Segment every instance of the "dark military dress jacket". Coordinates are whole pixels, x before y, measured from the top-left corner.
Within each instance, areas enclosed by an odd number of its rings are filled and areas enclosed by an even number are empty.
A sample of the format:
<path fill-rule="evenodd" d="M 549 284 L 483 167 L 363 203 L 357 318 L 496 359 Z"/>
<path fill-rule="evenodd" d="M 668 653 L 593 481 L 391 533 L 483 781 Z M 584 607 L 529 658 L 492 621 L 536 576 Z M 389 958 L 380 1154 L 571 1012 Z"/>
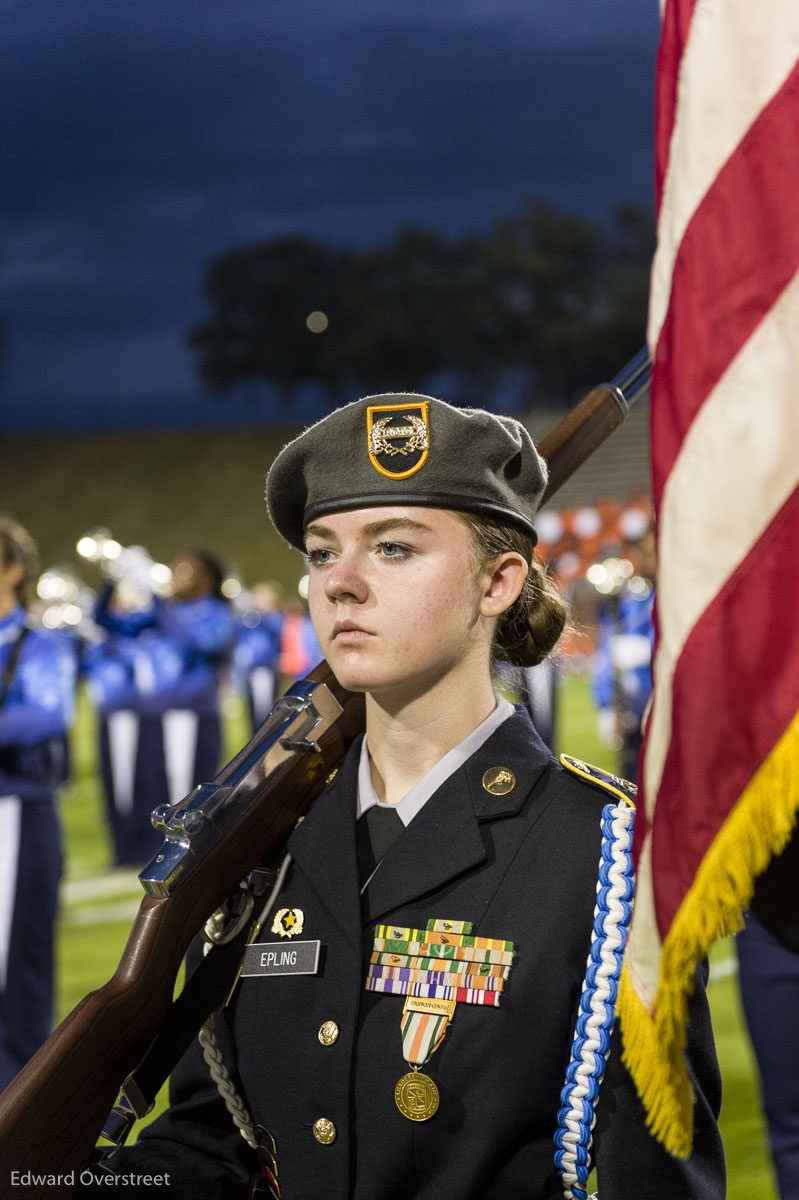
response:
<path fill-rule="evenodd" d="M 567 771 L 551 757 L 524 714 L 517 711 L 438 789 L 390 848 L 361 897 L 358 883 L 355 820 L 359 744 L 353 746 L 335 778 L 288 840 L 293 862 L 276 907 L 302 915 L 301 940 L 319 940 L 320 955 L 316 973 L 242 977 L 217 1029 L 225 1060 L 254 1121 L 270 1130 L 276 1141 L 282 1200 L 546 1200 L 563 1195 L 553 1160 L 557 1116 L 591 936 L 601 838 L 600 816 L 609 795 Z M 364 990 L 376 924 L 424 929 L 432 919 L 470 921 L 476 936 L 513 941 L 516 955 L 498 1008 L 460 1002 L 443 1041 L 423 1069 L 439 1088 L 440 1106 L 431 1120 L 411 1121 L 395 1104 L 395 1085 L 409 1069 L 401 1049 L 402 996 Z M 600 1200 L 715 1200 L 725 1195 L 723 1154 L 716 1119 L 720 1104 L 720 1082 L 702 978 L 691 1005 L 688 1053 L 696 1095 L 694 1153 L 685 1163 L 670 1158 L 648 1134 L 636 1092 L 621 1062 L 617 1030 L 600 1096 L 593 1141 Z M 256 1160 L 232 1124 L 195 1046 L 173 1074 L 170 1109 L 114 1160 L 115 1169 L 169 1173 L 171 1196 L 245 1198 Z M 500 766 L 514 775 L 515 787 L 495 796 L 482 784 L 485 771 Z M 259 940 L 275 943 L 268 920 Z"/>

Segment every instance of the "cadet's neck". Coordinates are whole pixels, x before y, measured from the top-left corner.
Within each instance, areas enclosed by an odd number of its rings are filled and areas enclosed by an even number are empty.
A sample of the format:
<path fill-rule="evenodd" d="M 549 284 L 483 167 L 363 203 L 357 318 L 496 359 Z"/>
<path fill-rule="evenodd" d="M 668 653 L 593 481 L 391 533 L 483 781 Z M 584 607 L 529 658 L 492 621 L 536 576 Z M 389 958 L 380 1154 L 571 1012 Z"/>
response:
<path fill-rule="evenodd" d="M 463 680 L 442 680 L 422 695 L 400 699 L 366 695 L 366 722 L 372 781 L 378 798 L 384 803 L 395 804 L 447 753 L 467 737 L 497 706 L 489 673 L 487 669 L 479 680 L 471 680 L 465 688 Z"/>

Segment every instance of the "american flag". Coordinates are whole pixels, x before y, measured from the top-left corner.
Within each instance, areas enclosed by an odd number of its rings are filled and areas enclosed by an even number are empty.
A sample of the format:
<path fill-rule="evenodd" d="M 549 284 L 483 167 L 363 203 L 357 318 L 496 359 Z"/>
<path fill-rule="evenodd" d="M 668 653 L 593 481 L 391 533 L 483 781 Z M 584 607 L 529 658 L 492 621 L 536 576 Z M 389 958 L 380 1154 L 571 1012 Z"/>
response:
<path fill-rule="evenodd" d="M 638 893 L 618 1007 L 626 1060 L 649 1114 L 652 1130 L 673 1154 L 688 1155 L 691 1145 L 692 1094 L 684 1062 L 686 1007 L 695 965 L 720 933 L 737 928 L 757 875 L 786 842 L 799 808 L 799 391 L 799 2 L 791 0 L 664 0 L 656 84 L 656 178 L 658 246 L 653 266 L 648 338 L 652 360 L 652 462 L 658 545 L 658 572 L 653 701 L 646 730 L 637 831 Z"/>

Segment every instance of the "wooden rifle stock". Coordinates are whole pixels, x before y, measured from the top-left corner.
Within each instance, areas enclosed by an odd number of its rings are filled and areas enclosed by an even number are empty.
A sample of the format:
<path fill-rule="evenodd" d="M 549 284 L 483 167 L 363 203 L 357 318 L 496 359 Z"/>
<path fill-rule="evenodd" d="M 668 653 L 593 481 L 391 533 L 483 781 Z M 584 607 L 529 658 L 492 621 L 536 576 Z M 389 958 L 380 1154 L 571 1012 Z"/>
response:
<path fill-rule="evenodd" d="M 188 806 L 189 817 L 162 847 L 166 878 L 151 885 L 160 895 L 145 895 L 115 974 L 107 984 L 86 996 L 65 1019 L 0 1097 L 0 1159 L 3 1196 L 12 1171 L 37 1176 L 40 1181 L 9 1193 L 43 1200 L 71 1195 L 74 1181 L 68 1177 L 91 1159 L 94 1146 L 123 1083 L 141 1059 L 169 1010 L 180 965 L 188 946 L 210 916 L 293 827 L 325 785 L 325 781 L 364 725 L 364 697 L 344 691 L 323 661 L 299 687 L 322 683 L 338 714 L 325 723 L 323 733 L 309 733 L 319 746 L 286 749 L 278 740 L 268 748 L 275 711 L 247 745 L 205 790 L 205 803 L 219 801 L 238 811 L 238 819 L 217 838 L 189 802 L 201 789 L 196 789 L 174 812 Z M 309 731 L 294 727 L 303 717 L 289 708 L 280 725 L 281 734 L 305 742 Z M 193 833 L 201 839 L 204 833 L 211 839 L 195 862 L 189 852 Z M 279 760 L 266 779 L 263 765 L 271 756 Z M 173 888 L 168 869 L 178 878 L 188 856 L 188 868 Z M 160 873 L 156 857 L 141 875 Z M 311 702 L 322 703 L 316 691 Z"/>
<path fill-rule="evenodd" d="M 21 1182 L 9 1195 L 47 1200 L 71 1195 L 80 1167 L 90 1160 L 95 1145 L 124 1080 L 137 1066 L 168 1012 L 179 968 L 188 946 L 210 916 L 293 827 L 323 788 L 326 780 L 364 724 L 363 698 L 344 691 L 323 661 L 303 683 L 324 685 L 341 706 L 341 713 L 312 738 L 318 746 L 278 750 L 279 766 L 267 773 L 261 766 L 275 751 L 267 749 L 275 711 L 247 745 L 207 788 L 209 817 L 194 817 L 190 796 L 176 809 L 189 809 L 183 825 L 167 834 L 167 858 L 190 859 L 184 878 L 182 859 L 170 876 L 167 862 L 162 883 L 144 881 L 152 863 L 141 873 L 145 888 L 163 893 L 144 897 L 116 972 L 107 984 L 82 999 L 0 1097 L 0 1158 L 4 1182 L 16 1171 Z M 629 406 L 649 384 L 649 359 L 644 350 L 610 384 L 598 386 L 541 441 L 538 447 L 550 467 L 545 502 L 621 422 Z M 211 836 L 194 861 L 182 851 L 196 833 Z M 209 826 L 235 808 L 238 818 L 215 837 Z M 28 1171 L 40 1180 L 29 1187 L 23 1181 Z"/>

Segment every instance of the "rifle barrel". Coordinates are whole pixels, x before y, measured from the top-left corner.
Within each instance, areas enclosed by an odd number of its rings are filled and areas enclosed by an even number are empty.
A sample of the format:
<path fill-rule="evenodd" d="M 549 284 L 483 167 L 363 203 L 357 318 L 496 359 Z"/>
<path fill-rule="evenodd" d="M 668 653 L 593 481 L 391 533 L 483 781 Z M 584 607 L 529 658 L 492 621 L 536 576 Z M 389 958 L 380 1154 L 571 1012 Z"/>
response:
<path fill-rule="evenodd" d="M 554 494 L 621 423 L 632 405 L 649 392 L 651 376 L 651 365 L 648 350 L 643 347 L 609 383 L 598 385 L 539 442 L 538 449 L 548 463 L 549 473 L 548 483 L 542 499 L 542 505 L 547 503 Z"/>

